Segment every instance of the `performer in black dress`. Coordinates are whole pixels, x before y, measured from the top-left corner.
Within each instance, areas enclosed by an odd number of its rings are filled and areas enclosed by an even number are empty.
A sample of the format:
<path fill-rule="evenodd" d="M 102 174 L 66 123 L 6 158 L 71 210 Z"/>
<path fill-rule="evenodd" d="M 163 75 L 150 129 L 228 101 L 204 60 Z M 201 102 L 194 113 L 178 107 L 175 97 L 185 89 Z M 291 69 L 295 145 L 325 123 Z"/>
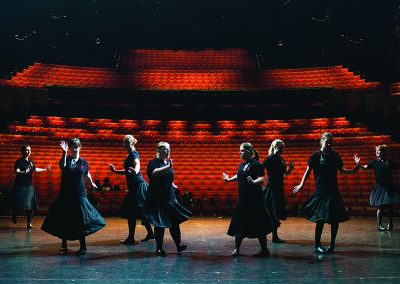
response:
<path fill-rule="evenodd" d="M 144 210 L 144 215 L 154 227 L 154 231 L 157 248 L 156 249 L 156 254 L 163 257 L 166 253 L 163 249 L 163 241 L 165 228 L 169 228 L 170 233 L 173 240 L 179 253 L 186 249 L 186 245 L 181 243 L 181 233 L 179 224 L 188 220 L 192 213 L 179 204 L 175 196 L 174 191 L 175 186 L 173 182 L 174 174 L 172 159 L 170 157 L 170 145 L 166 142 L 159 142 L 157 146 L 157 157 L 149 162 L 147 168 L 147 174 L 149 181 L 148 195 Z"/>
<path fill-rule="evenodd" d="M 147 231 L 147 236 L 140 241 L 147 241 L 155 238 L 150 224 L 142 215 L 142 211 L 146 198 L 148 185 L 143 178 L 140 171 L 140 161 L 139 154 L 135 148 L 137 141 L 132 135 L 126 135 L 123 141 L 124 147 L 127 151 L 128 155 L 124 161 L 124 170 L 116 170 L 113 164 L 109 164 L 109 166 L 111 171 L 119 175 L 125 175 L 128 189 L 128 193 L 123 201 L 118 215 L 128 219 L 128 224 L 129 232 L 128 236 L 125 240 L 121 240 L 121 244 L 131 244 L 135 245 L 139 243 L 135 238 L 136 218 L 142 218 L 142 222 Z"/>
<path fill-rule="evenodd" d="M 36 191 L 32 183 L 32 176 L 33 172 L 41 172 L 46 171 L 50 169 L 50 167 L 46 168 L 40 168 L 36 167 L 34 163 L 30 158 L 31 152 L 31 148 L 29 145 L 21 146 L 21 153 L 22 157 L 15 162 L 14 166 L 14 170 L 16 175 L 13 189 L 11 193 L 12 220 L 15 225 L 17 222 L 17 212 L 20 211 L 25 210 L 27 218 L 27 229 L 33 229 L 32 222 L 33 211 L 37 209 L 37 200 Z"/>
<path fill-rule="evenodd" d="M 263 163 L 263 165 L 267 171 L 268 178 L 267 184 L 264 191 L 265 193 L 265 200 L 267 207 L 271 208 L 271 212 L 273 213 L 276 220 L 286 220 L 287 215 L 285 197 L 284 192 L 284 188 L 283 184 L 285 175 L 289 175 L 292 171 L 294 167 L 293 161 L 290 161 L 288 165 L 286 164 L 284 160 L 281 156 L 284 150 L 284 144 L 282 140 L 277 139 L 272 142 L 268 152 L 268 156 Z M 275 227 L 272 233 L 273 234 L 272 241 L 274 243 L 284 243 L 285 241 L 279 238 L 277 231 L 277 227 Z"/>
<path fill-rule="evenodd" d="M 235 248 L 231 256 L 239 256 L 240 247 L 244 238 L 258 238 L 259 242 L 261 246 L 261 250 L 253 256 L 260 257 L 265 257 L 270 255 L 267 245 L 266 235 L 273 231 L 273 224 L 264 202 L 262 187 L 264 180 L 264 170 L 262 164 L 258 162 L 259 155 L 257 150 L 249 143 L 245 142 L 240 145 L 240 157 L 245 161 L 239 165 L 237 174 L 231 177 L 223 172 L 223 177 L 226 182 L 238 181 L 238 192 L 239 194 L 236 206 L 234 210 L 227 234 L 235 237 Z"/>
<path fill-rule="evenodd" d="M 362 166 L 358 158 L 358 165 L 364 170 L 373 170 L 375 174 L 376 184 L 370 195 L 370 202 L 371 206 L 378 207 L 377 211 L 378 231 L 393 230 L 393 225 L 394 207 L 395 203 L 400 203 L 400 192 L 395 186 L 393 178 L 393 170 L 398 169 L 398 164 L 391 160 L 387 159 L 387 145 L 380 145 L 376 147 L 376 153 L 377 159 L 369 162 L 367 165 Z M 386 208 L 388 210 L 389 224 L 386 228 L 382 226 L 382 217 Z"/>
<path fill-rule="evenodd" d="M 312 170 L 314 171 L 315 185 L 315 191 L 305 202 L 301 210 L 308 220 L 316 223 L 315 238 L 315 253 L 333 253 L 335 248 L 335 242 L 340 222 L 346 221 L 349 219 L 338 190 L 337 171 L 339 171 L 343 174 L 349 174 L 357 172 L 360 167 L 356 167 L 352 170 L 343 168 L 343 162 L 340 156 L 336 152 L 332 150 L 333 138 L 331 133 L 325 132 L 321 137 L 320 144 L 321 148 L 312 154 L 308 161 L 308 165 L 301 182 L 298 186 L 295 186 L 293 192 L 296 193 L 302 189 Z M 321 237 L 323 229 L 325 223 L 331 224 L 331 239 L 330 246 L 327 250 L 321 246 Z"/>
<path fill-rule="evenodd" d="M 49 210 L 42 226 L 42 230 L 63 240 L 60 251 L 63 256 L 67 253 L 67 240 L 79 240 L 80 244 L 80 248 L 75 255 L 83 255 L 87 253 L 85 238 L 86 236 L 96 232 L 105 226 L 105 222 L 96 209 L 91 204 L 88 200 L 84 180 L 85 176 L 93 188 L 97 188 L 96 184 L 92 180 L 87 161 L 80 156 L 81 144 L 79 138 L 72 138 L 67 145 L 66 141 L 61 141 L 60 145 L 63 151 L 62 156 L 59 162 L 59 166 L 62 172 L 61 181 L 61 186 L 59 194 Z M 67 156 L 68 148 L 71 148 L 71 155 Z"/>

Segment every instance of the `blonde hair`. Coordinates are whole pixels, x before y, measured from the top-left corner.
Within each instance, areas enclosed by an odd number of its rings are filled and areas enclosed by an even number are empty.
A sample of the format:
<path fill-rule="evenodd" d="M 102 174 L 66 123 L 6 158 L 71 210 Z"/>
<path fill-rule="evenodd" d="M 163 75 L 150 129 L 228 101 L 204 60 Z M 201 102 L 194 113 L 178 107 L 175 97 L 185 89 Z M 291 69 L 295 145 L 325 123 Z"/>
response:
<path fill-rule="evenodd" d="M 320 142 L 320 146 L 322 146 L 322 142 L 328 138 L 329 138 L 333 139 L 333 135 L 329 132 L 326 132 L 322 134 L 321 137 Z"/>
<path fill-rule="evenodd" d="M 379 150 L 382 152 L 386 153 L 387 155 L 388 151 L 388 146 L 385 144 L 381 144 L 383 145 L 379 145 L 375 147 L 376 151 Z"/>
<path fill-rule="evenodd" d="M 124 143 L 129 142 L 131 144 L 136 145 L 137 143 L 137 139 L 135 139 L 133 135 L 126 135 L 123 140 Z"/>
<path fill-rule="evenodd" d="M 252 144 L 248 142 L 245 142 L 241 144 L 240 147 L 247 151 L 249 151 L 253 153 L 253 155 L 254 159 L 258 161 L 259 160 L 259 156 L 260 156 L 258 151 L 254 148 Z"/>
<path fill-rule="evenodd" d="M 279 145 L 280 144 L 284 144 L 284 142 L 283 141 L 279 139 L 275 139 L 271 144 L 271 145 L 268 152 L 268 156 L 272 155 L 273 153 L 273 149 Z"/>
<path fill-rule="evenodd" d="M 157 145 L 157 146 L 156 150 L 160 149 L 161 148 L 168 148 L 166 149 L 170 150 L 170 144 L 166 142 L 159 142 Z M 159 153 L 157 150 L 157 155 L 156 153 L 157 158 L 159 158 Z"/>

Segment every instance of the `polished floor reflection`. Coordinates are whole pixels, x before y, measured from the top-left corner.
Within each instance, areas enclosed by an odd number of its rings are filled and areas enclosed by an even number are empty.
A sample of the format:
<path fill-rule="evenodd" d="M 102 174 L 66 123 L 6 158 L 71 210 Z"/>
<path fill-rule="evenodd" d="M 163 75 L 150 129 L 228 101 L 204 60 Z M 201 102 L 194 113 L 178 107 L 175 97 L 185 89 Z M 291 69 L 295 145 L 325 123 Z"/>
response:
<path fill-rule="evenodd" d="M 321 283 L 400 283 L 399 259 L 400 255 L 400 220 L 396 218 L 394 232 L 377 232 L 375 218 L 354 218 L 340 226 L 337 241 L 337 249 L 334 255 L 317 255 L 313 252 L 314 224 L 302 218 L 290 218 L 283 223 L 279 231 L 282 238 L 288 241 L 284 244 L 268 244 L 271 252 L 270 258 L 255 258 L 251 255 L 259 250 L 258 241 L 245 239 L 242 245 L 241 256 L 236 258 L 229 256 L 234 246 L 234 239 L 226 235 L 229 218 L 194 218 L 182 225 L 183 241 L 188 244 L 188 250 L 181 255 L 177 255 L 171 238 L 167 232 L 164 248 L 167 252 L 167 257 L 156 257 L 154 240 L 134 246 L 119 245 L 119 240 L 126 236 L 127 226 L 125 220 L 117 218 L 108 218 L 106 227 L 101 231 L 87 238 L 88 255 L 78 257 L 73 254 L 78 248 L 78 242 L 69 242 L 69 255 L 59 256 L 60 240 L 39 230 L 43 217 L 34 218 L 35 229 L 27 231 L 24 226 L 24 219 L 19 217 L 17 225 L 12 224 L 9 217 L 0 217 L 0 283 L 70 282 L 83 283 L 105 282 L 122 283 L 132 282 L 143 283 L 214 283 L 218 282 L 241 283 Z M 330 228 L 328 224 L 324 230 L 323 240 L 327 245 L 330 237 Z M 142 239 L 146 233 L 143 226 L 137 228 L 137 238 Z"/>

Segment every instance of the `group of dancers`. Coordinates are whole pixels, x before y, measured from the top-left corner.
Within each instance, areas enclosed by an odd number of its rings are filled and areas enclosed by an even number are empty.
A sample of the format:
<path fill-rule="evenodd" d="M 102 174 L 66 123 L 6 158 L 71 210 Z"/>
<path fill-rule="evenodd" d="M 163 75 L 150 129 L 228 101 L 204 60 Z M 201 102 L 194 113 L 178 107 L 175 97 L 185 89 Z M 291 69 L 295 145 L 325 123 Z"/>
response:
<path fill-rule="evenodd" d="M 349 220 L 338 189 L 337 171 L 343 174 L 352 174 L 361 169 L 374 171 L 377 182 L 370 195 L 370 204 L 377 207 L 378 231 L 393 230 L 394 205 L 400 202 L 400 194 L 393 181 L 393 170 L 398 167 L 397 163 L 387 158 L 387 145 L 376 146 L 376 159 L 362 166 L 360 156 L 354 155 L 355 167 L 351 169 L 345 169 L 340 155 L 332 149 L 333 135 L 327 132 L 321 136 L 319 149 L 310 156 L 301 183 L 293 188 L 294 193 L 300 192 L 313 170 L 315 181 L 315 191 L 303 204 L 301 211 L 308 220 L 316 223 L 315 236 L 315 253 L 322 254 L 333 253 L 335 249 L 335 242 L 340 223 Z M 262 249 L 254 257 L 266 257 L 270 255 L 267 245 L 267 235 L 272 233 L 272 243 L 285 243 L 278 235 L 279 220 L 285 220 L 287 216 L 283 184 L 284 177 L 292 172 L 295 164 L 291 161 L 287 164 L 281 155 L 284 150 L 284 141 L 277 139 L 272 142 L 267 157 L 263 163 L 259 163 L 259 153 L 249 142 L 241 143 L 239 155 L 242 160 L 235 175 L 221 174 L 226 182 L 238 182 L 238 198 L 227 233 L 235 238 L 235 247 L 231 256 L 239 256 L 241 244 L 244 238 L 257 238 Z M 119 175 L 125 175 L 128 189 L 128 193 L 122 203 L 119 215 L 128 220 L 129 233 L 126 239 L 120 242 L 125 245 L 135 245 L 139 243 L 135 238 L 136 219 L 140 219 L 148 232 L 142 241 L 156 240 L 156 255 L 166 256 L 163 246 L 165 228 L 167 227 L 176 246 L 177 254 L 188 248 L 181 240 L 180 224 L 190 218 L 191 212 L 179 204 L 174 193 L 174 171 L 170 145 L 166 142 L 157 143 L 156 157 L 147 164 L 148 183 L 142 178 L 140 159 L 135 147 L 137 140 L 131 135 L 126 135 L 123 140 L 124 147 L 128 154 L 121 170 L 117 170 L 114 165 L 109 164 L 110 171 Z M 79 240 L 81 246 L 75 255 L 83 255 L 87 253 L 85 237 L 102 229 L 106 224 L 103 218 L 88 200 L 84 179 L 88 180 L 93 188 L 98 188 L 92 179 L 87 161 L 79 155 L 82 147 L 79 138 L 72 138 L 69 142 L 61 141 L 62 155 L 58 165 L 62 173 L 59 195 L 50 208 L 40 229 L 61 239 L 61 255 L 68 254 L 67 241 Z M 37 209 L 36 193 L 32 183 L 32 173 L 45 171 L 51 168 L 37 168 L 30 158 L 31 146 L 22 146 L 21 151 L 22 157 L 15 162 L 14 168 L 16 175 L 11 202 L 13 223 L 17 222 L 16 213 L 26 209 L 28 230 L 33 228 L 31 222 L 33 211 Z M 324 248 L 321 243 L 321 236 L 325 222 L 331 225 L 331 239 L 329 248 Z M 389 223 L 387 227 L 382 226 L 382 215 L 385 210 L 389 211 Z M 264 169 L 267 170 L 268 179 L 264 188 Z"/>

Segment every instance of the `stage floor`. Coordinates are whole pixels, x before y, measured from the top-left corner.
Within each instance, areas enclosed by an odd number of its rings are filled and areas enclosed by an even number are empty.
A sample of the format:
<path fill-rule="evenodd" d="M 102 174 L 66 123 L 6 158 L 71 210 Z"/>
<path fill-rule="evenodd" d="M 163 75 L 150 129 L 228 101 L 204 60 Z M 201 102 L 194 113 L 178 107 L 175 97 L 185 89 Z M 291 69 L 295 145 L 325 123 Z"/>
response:
<path fill-rule="evenodd" d="M 395 230 L 391 232 L 377 232 L 375 218 L 353 218 L 339 227 L 336 252 L 332 255 L 317 255 L 313 252 L 314 244 L 314 224 L 302 218 L 290 218 L 283 222 L 279 231 L 281 238 L 288 240 L 285 244 L 272 244 L 268 235 L 268 245 L 272 255 L 268 258 L 255 258 L 251 255 L 259 250 L 258 240 L 245 239 L 242 244 L 240 257 L 234 258 L 230 254 L 234 247 L 234 239 L 226 234 L 230 218 L 193 218 L 181 226 L 183 242 L 187 243 L 188 250 L 177 256 L 170 234 L 166 231 L 164 248 L 167 252 L 167 257 L 159 257 L 154 254 L 155 248 L 154 240 L 134 246 L 119 245 L 119 240 L 126 237 L 127 229 L 126 220 L 117 218 L 106 218 L 107 226 L 102 230 L 87 238 L 88 255 L 76 257 L 73 253 L 80 247 L 77 241 L 69 242 L 69 256 L 59 256 L 60 240 L 41 231 L 42 217 L 33 218 L 35 229 L 29 232 L 25 228 L 25 218 L 19 217 L 17 225 L 12 224 L 9 217 L 0 217 L 0 283 L 70 282 L 81 283 L 106 282 L 119 283 L 135 282 L 140 283 L 215 283 L 219 282 L 240 283 L 318 283 L 322 281 L 326 283 L 400 283 L 399 255 L 400 241 L 400 219 L 395 219 Z M 324 244 L 328 245 L 330 234 L 330 225 L 325 225 L 323 237 Z M 143 238 L 145 234 L 144 227 L 138 226 L 137 239 Z"/>

